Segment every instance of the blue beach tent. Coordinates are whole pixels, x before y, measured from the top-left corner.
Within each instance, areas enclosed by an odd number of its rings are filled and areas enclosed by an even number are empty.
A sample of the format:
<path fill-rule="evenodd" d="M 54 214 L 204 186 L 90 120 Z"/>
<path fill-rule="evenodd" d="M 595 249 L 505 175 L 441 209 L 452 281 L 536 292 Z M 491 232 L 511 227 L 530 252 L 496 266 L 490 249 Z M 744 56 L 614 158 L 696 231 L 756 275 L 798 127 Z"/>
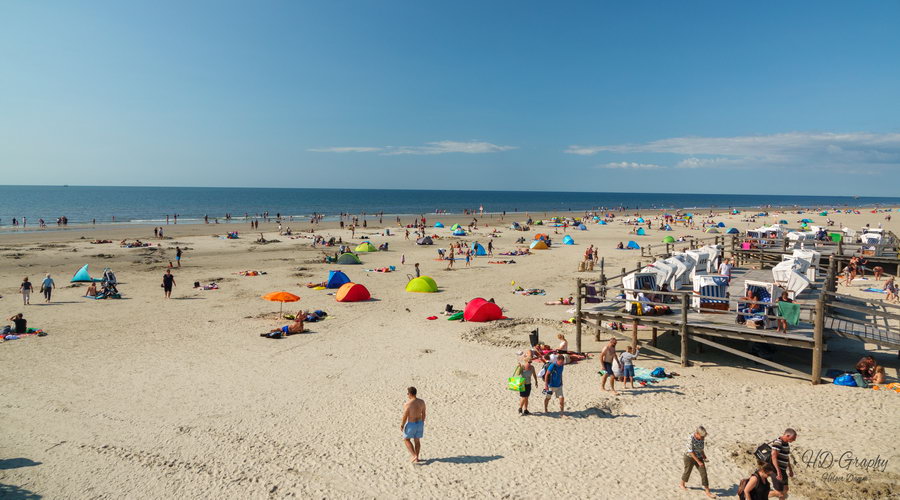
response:
<path fill-rule="evenodd" d="M 587 228 L 583 223 L 578 226 L 578 229 L 583 231 L 588 229 Z"/>
<path fill-rule="evenodd" d="M 326 284 L 326 288 L 331 289 L 336 289 L 347 283 L 352 282 L 347 275 L 341 271 L 337 270 L 331 270 Z"/>
<path fill-rule="evenodd" d="M 727 226 L 723 223 L 725 222 L 719 222 L 716 227 L 723 228 Z"/>
<path fill-rule="evenodd" d="M 574 240 L 571 236 L 567 235 L 563 238 L 563 240 L 562 241 L 564 245 L 574 245 Z"/>
<path fill-rule="evenodd" d="M 452 234 L 452 235 L 457 236 L 465 236 L 466 234 L 466 232 L 461 228 L 457 228 Z"/>
<path fill-rule="evenodd" d="M 733 227 L 731 228 L 729 228 L 726 232 L 726 234 L 739 234 L 740 232 L 739 230 Z"/>
<path fill-rule="evenodd" d="M 636 233 L 638 235 L 645 235 L 646 233 L 644 228 L 639 228 Z"/>
<path fill-rule="evenodd" d="M 632 240 L 631 242 L 630 240 L 626 246 L 627 249 L 639 249 L 641 248 L 636 242 Z"/>
<path fill-rule="evenodd" d="M 90 277 L 88 270 L 88 265 L 86 264 L 78 270 L 69 282 L 98 282 L 103 281 L 100 279 L 95 279 Z"/>
<path fill-rule="evenodd" d="M 443 228 L 444 226 L 442 222 L 436 222 L 434 225 L 435 228 Z"/>
<path fill-rule="evenodd" d="M 475 255 L 478 256 L 486 256 L 487 254 L 486 250 L 485 250 L 484 246 L 477 242 L 474 246 Z"/>

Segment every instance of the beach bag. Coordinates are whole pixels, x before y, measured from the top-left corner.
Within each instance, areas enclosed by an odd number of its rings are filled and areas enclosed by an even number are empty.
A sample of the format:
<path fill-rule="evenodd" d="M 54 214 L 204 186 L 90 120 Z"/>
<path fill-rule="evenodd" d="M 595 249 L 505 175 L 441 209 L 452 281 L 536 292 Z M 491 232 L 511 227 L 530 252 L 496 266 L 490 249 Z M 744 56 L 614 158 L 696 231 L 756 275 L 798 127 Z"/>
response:
<path fill-rule="evenodd" d="M 540 370 L 538 374 L 538 378 L 542 380 L 543 380 L 546 375 L 547 372 L 550 367 L 551 363 L 545 363 Z"/>
<path fill-rule="evenodd" d="M 508 389 L 512 391 L 521 392 L 525 390 L 525 378 L 520 375 L 522 371 L 521 366 L 517 366 L 514 372 L 513 376 L 509 377 L 507 381 L 507 385 Z"/>
<path fill-rule="evenodd" d="M 851 387 L 856 387 L 857 385 L 852 374 L 844 374 L 834 379 L 834 384 L 837 385 Z"/>
<path fill-rule="evenodd" d="M 667 376 L 663 367 L 657 367 L 651 372 L 651 376 L 655 378 L 664 378 Z"/>

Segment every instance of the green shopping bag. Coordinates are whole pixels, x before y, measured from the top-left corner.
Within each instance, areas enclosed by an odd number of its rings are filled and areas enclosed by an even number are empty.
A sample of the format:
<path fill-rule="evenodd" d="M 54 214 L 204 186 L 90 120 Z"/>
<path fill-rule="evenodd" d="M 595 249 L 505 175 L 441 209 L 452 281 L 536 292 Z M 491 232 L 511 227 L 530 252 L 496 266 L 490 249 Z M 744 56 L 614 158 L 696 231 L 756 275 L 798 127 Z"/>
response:
<path fill-rule="evenodd" d="M 521 366 L 517 366 L 516 370 L 514 372 L 513 376 L 509 377 L 507 383 L 508 389 L 512 391 L 521 392 L 525 390 L 525 378 L 521 374 L 522 371 Z"/>

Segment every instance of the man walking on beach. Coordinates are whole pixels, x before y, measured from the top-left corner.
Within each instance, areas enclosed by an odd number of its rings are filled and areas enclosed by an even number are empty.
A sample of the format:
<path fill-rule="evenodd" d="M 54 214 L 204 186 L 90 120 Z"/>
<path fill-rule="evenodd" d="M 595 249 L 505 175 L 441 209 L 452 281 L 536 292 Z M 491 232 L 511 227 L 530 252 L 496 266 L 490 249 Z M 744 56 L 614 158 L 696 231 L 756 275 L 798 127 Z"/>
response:
<path fill-rule="evenodd" d="M 412 458 L 411 463 L 420 463 L 420 440 L 423 436 L 426 413 L 426 406 L 425 402 L 417 397 L 417 389 L 414 387 L 408 387 L 408 400 L 404 405 L 401 424 L 400 428 L 403 433 L 404 443 Z"/>
<path fill-rule="evenodd" d="M 167 269 L 163 277 L 162 287 L 164 288 L 165 298 L 167 299 L 171 298 L 171 294 L 172 290 L 175 285 L 175 281 L 174 277 L 171 273 L 171 270 Z"/>
<path fill-rule="evenodd" d="M 709 490 L 709 485 L 706 464 L 707 459 L 704 451 L 707 432 L 703 426 L 699 426 L 691 436 L 688 448 L 683 457 L 684 469 L 680 484 L 680 487 L 685 490 L 687 489 L 686 483 L 689 479 L 694 466 L 698 469 L 701 477 L 701 481 L 707 497 L 712 498 L 717 497 Z"/>
<path fill-rule="evenodd" d="M 180 268 L 181 266 L 180 262 L 183 253 L 182 248 L 181 250 L 179 246 L 176 246 L 176 259 L 177 267 Z"/>
<path fill-rule="evenodd" d="M 610 381 L 610 390 L 614 395 L 618 395 L 618 393 L 615 389 L 615 377 L 612 365 L 614 359 L 616 359 L 616 350 L 617 338 L 611 338 L 600 354 L 600 361 L 604 374 L 601 381 L 601 389 L 606 392 L 606 383 L 608 378 Z"/>
<path fill-rule="evenodd" d="M 783 435 L 774 441 L 771 445 L 772 452 L 771 457 L 771 463 L 776 467 L 776 474 L 772 479 L 772 486 L 775 491 L 781 494 L 781 499 L 787 499 L 789 490 L 789 477 L 793 477 L 794 473 L 790 461 L 790 443 L 793 443 L 797 437 L 797 433 L 793 428 L 789 428 L 784 431 Z"/>
<path fill-rule="evenodd" d="M 550 364 L 545 371 L 544 377 L 545 385 L 544 391 L 545 395 L 544 408 L 546 413 L 548 413 L 548 406 L 552 395 L 554 395 L 559 399 L 560 411 L 561 416 L 566 417 L 564 410 L 565 399 L 563 389 L 564 356 L 560 354 L 556 356 L 555 361 Z"/>

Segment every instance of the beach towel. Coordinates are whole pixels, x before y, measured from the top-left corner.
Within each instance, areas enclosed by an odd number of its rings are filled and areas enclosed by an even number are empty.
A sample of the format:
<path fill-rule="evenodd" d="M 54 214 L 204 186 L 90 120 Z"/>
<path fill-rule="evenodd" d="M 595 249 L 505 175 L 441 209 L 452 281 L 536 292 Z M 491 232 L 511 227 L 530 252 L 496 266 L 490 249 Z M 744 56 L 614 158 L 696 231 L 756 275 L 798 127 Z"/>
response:
<path fill-rule="evenodd" d="M 879 293 L 885 293 L 887 292 L 883 289 L 876 288 L 870 287 L 871 288 L 866 288 L 861 291 Z"/>
<path fill-rule="evenodd" d="M 799 323 L 800 313 L 800 307 L 798 304 L 782 301 L 778 303 L 779 315 L 784 318 L 789 325 L 795 325 Z"/>

